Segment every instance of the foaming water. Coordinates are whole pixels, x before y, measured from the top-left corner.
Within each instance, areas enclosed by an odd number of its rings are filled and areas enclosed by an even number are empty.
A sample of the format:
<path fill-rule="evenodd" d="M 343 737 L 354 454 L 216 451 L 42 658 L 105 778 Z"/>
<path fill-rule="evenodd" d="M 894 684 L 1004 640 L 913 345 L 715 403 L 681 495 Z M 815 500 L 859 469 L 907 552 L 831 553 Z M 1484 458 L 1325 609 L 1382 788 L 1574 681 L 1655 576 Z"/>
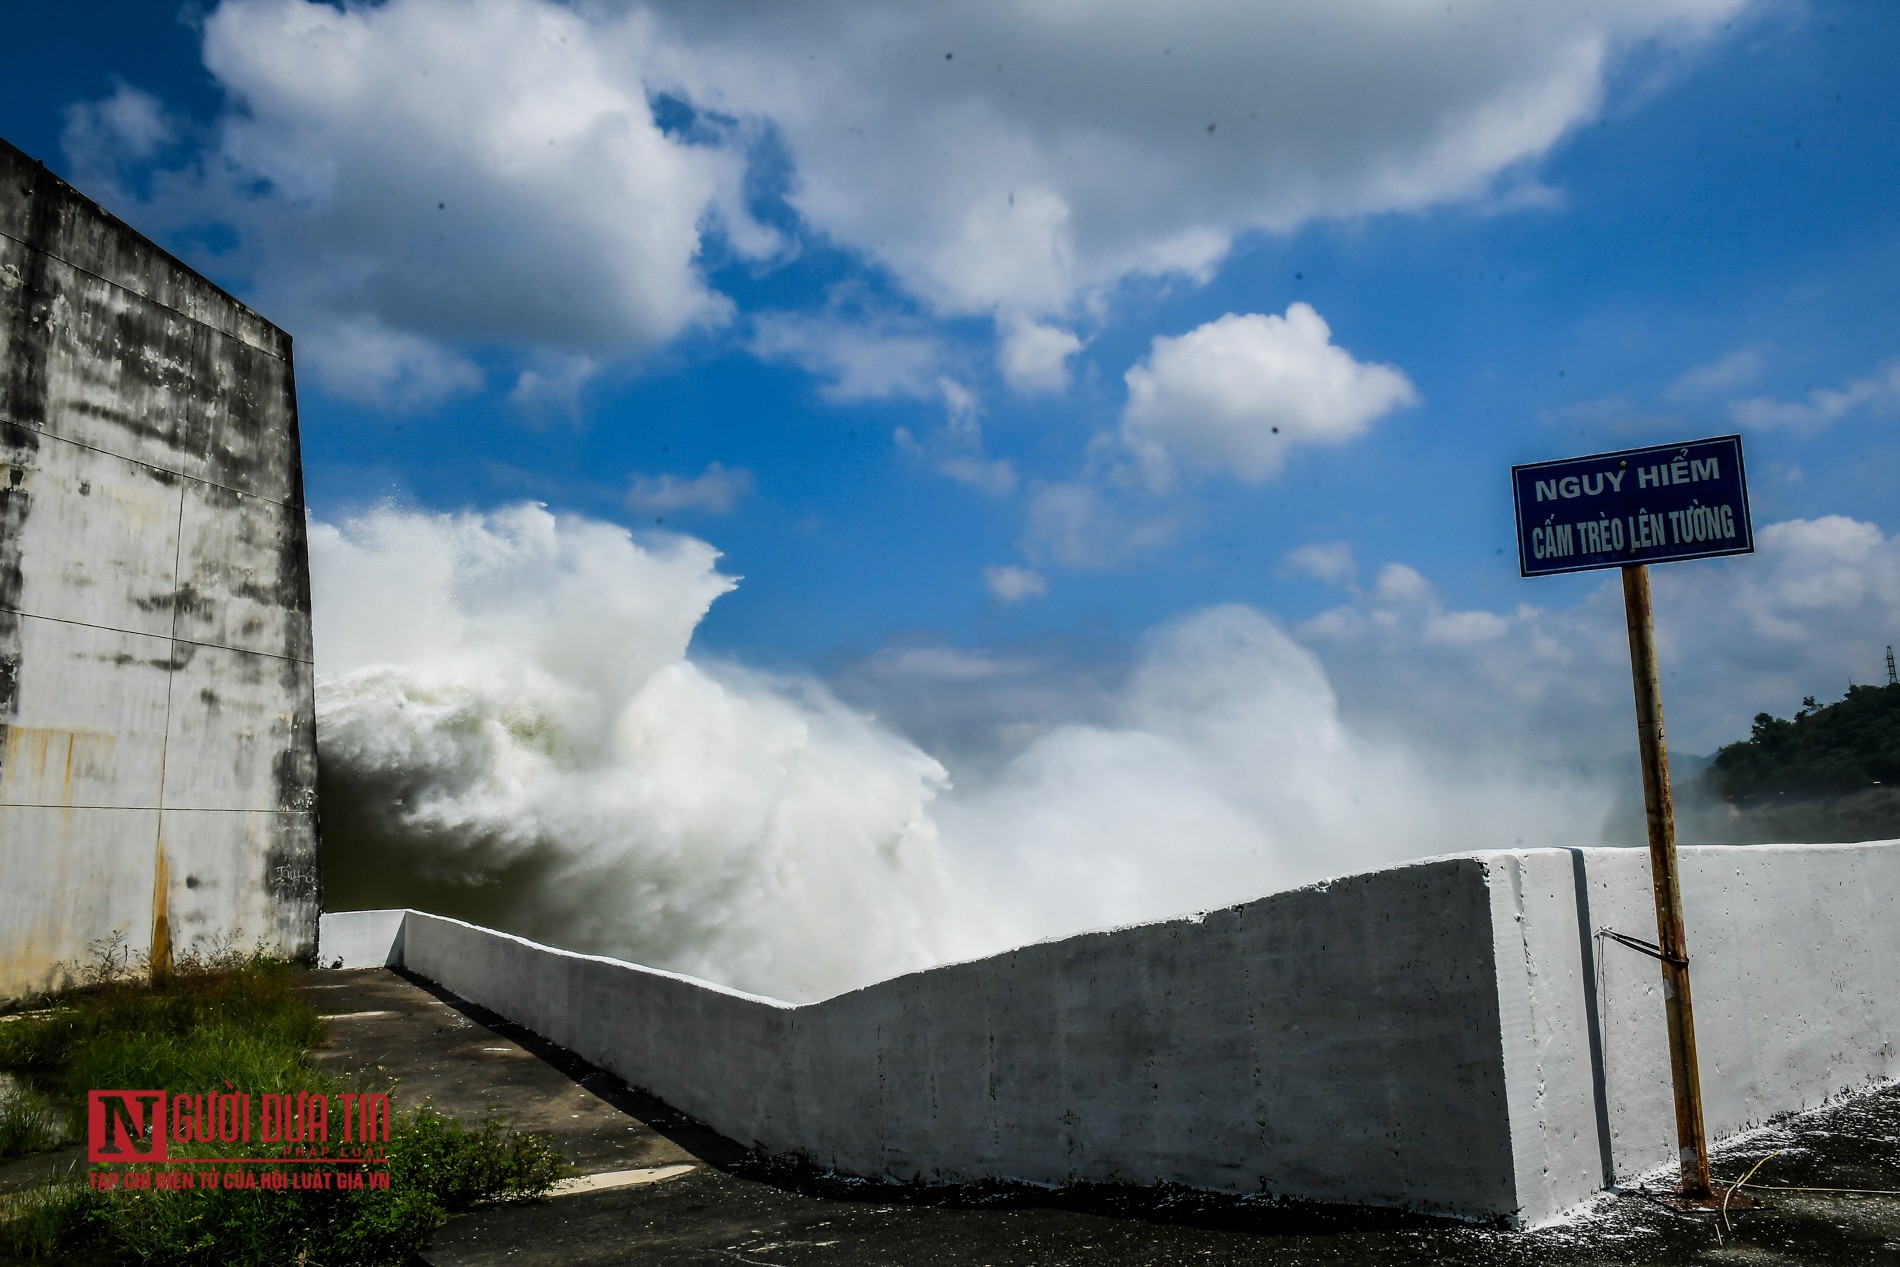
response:
<path fill-rule="evenodd" d="M 1402 858 L 1513 843 L 1533 821 L 1600 822 L 1608 803 L 1594 788 L 1530 784 L 1510 770 L 1447 777 L 1437 763 L 1352 732 L 1318 660 L 1260 612 L 1232 605 L 1197 613 L 1152 633 L 1101 721 L 1055 727 L 977 763 L 988 775 L 957 788 L 940 761 L 807 678 L 778 677 L 688 656 L 693 629 L 734 580 L 718 572 L 713 547 L 685 537 L 642 543 L 614 526 L 526 505 L 478 517 L 381 512 L 312 530 L 327 898 L 333 908 L 413 904 L 572 948 L 618 956 L 793 1000 L 811 999 L 933 963 L 1085 928 L 1175 915 Z"/>

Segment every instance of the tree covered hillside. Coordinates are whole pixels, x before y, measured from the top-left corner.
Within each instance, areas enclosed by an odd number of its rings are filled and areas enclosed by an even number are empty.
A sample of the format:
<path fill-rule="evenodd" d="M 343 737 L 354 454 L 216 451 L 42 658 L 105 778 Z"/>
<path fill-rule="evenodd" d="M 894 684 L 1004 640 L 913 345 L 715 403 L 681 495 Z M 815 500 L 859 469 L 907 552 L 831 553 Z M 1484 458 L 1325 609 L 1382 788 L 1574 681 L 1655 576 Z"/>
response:
<path fill-rule="evenodd" d="M 1724 800 L 1744 806 L 1768 797 L 1818 797 L 1843 795 L 1872 787 L 1900 785 L 1900 685 L 1850 687 L 1844 699 L 1829 705 L 1818 705 L 1812 695 L 1804 701 L 1805 707 L 1789 721 L 1762 712 L 1755 717 L 1750 738 L 1721 748 L 1705 777 Z"/>

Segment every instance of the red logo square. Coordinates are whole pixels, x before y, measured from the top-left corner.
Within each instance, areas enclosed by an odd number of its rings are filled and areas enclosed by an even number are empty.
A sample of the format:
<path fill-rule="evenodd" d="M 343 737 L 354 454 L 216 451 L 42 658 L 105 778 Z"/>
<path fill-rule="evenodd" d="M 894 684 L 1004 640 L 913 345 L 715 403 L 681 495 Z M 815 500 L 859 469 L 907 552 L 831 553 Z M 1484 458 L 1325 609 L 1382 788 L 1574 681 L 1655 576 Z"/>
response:
<path fill-rule="evenodd" d="M 92 1090 L 88 1096 L 88 1160 L 95 1163 L 160 1162 L 166 1159 L 167 1137 L 166 1126 L 167 1094 L 164 1090 Z"/>

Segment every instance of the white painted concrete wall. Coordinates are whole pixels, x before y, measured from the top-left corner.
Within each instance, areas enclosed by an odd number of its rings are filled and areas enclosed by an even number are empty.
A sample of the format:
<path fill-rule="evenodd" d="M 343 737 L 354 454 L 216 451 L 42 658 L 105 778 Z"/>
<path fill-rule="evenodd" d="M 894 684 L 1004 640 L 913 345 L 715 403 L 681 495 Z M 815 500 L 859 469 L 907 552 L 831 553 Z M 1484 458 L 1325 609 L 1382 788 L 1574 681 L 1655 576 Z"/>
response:
<path fill-rule="evenodd" d="M 1875 844 L 1699 847 L 1680 850 L 1706 1126 L 1717 1139 L 1874 1082 L 1900 1077 L 1900 989 L 1900 841 Z M 1659 964 L 1638 952 L 1591 935 L 1604 926 L 1654 942 L 1655 920 L 1646 850 L 1592 849 L 1493 855 L 1499 998 L 1520 1200 L 1537 1217 L 1563 1209 L 1605 1185 L 1675 1162 L 1676 1148 Z"/>
<path fill-rule="evenodd" d="M 1185 919 L 1064 939 L 902 977 L 800 1007 L 637 966 L 545 948 L 519 938 L 412 911 L 324 915 L 322 958 L 349 966 L 394 962 L 549 1038 L 749 1146 L 799 1153 L 842 1171 L 903 1179 L 1158 1182 L 1534 1223 L 1548 1220 L 1606 1185 L 1673 1162 L 1673 1119 L 1656 963 L 1593 935 L 1601 927 L 1654 937 L 1645 852 L 1598 849 L 1481 853 L 1408 864 Z M 1682 857 L 1709 1126 L 1719 1136 L 1895 1073 L 1900 997 L 1885 987 L 1900 959 L 1900 842 L 1872 845 L 1684 849 Z"/>

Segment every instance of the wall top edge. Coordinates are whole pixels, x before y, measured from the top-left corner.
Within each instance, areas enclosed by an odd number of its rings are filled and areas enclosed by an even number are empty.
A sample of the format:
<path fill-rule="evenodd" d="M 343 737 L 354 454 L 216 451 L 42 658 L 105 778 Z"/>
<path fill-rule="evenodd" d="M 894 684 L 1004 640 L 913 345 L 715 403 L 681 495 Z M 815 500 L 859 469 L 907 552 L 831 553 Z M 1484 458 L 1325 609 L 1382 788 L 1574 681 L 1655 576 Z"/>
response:
<path fill-rule="evenodd" d="M 788 1011 L 809 1007 L 815 1004 L 798 1004 L 737 989 L 717 982 L 612 957 L 567 950 L 537 942 L 528 938 L 449 917 L 403 907 L 405 925 L 410 918 L 430 920 L 474 931 L 531 949 L 573 961 L 596 963 L 629 970 L 647 976 L 669 980 L 736 999 Z M 325 917 L 342 914 L 386 914 L 390 911 L 370 912 L 324 912 Z"/>
<path fill-rule="evenodd" d="M 36 179 L 42 176 L 52 182 L 54 195 L 84 209 L 99 221 L 123 231 L 175 271 L 180 278 L 203 286 L 229 305 L 235 314 L 249 319 L 273 333 L 279 342 L 277 347 L 264 346 L 244 337 L 240 330 L 220 331 L 257 347 L 259 351 L 288 360 L 290 356 L 291 335 L 193 267 L 85 194 L 41 161 L 0 137 L 0 167 L 12 171 L 32 171 Z M 81 268 L 102 281 L 133 294 L 141 293 L 122 282 Z M 212 324 L 182 311 L 182 316 L 208 326 Z M 0 228 L 0 233 L 20 242 L 18 237 Z M 30 249 L 40 249 L 32 243 L 21 242 Z M 73 267 L 82 267 L 69 260 L 62 260 Z M 150 296 L 140 296 L 153 302 Z"/>
<path fill-rule="evenodd" d="M 1428 870 L 1471 869 L 1475 878 L 1488 879 L 1496 867 L 1514 861 L 1553 856 L 1640 856 L 1643 851 L 1635 847 L 1596 846 L 1523 848 L 1440 855 L 1344 875 L 1226 905 L 1138 923 L 1075 932 L 1010 947 L 985 955 L 929 966 L 805 1003 L 796 1003 L 739 989 L 708 980 L 613 957 L 567 950 L 455 918 L 410 908 L 323 913 L 324 920 L 340 916 L 386 916 L 399 914 L 461 927 L 566 959 L 598 963 L 680 983 L 737 999 L 791 1012 L 817 1007 L 833 1000 L 876 989 L 907 978 L 1002 958 L 1035 947 L 1117 935 L 1144 928 L 1200 924 L 1213 914 L 1246 909 L 1300 894 L 1322 893 L 1351 884 Z M 1900 840 L 1856 843 L 1718 846 L 1683 846 L 1678 851 L 1702 860 L 1745 849 L 1754 854 L 1831 854 L 1900 849 Z"/>

